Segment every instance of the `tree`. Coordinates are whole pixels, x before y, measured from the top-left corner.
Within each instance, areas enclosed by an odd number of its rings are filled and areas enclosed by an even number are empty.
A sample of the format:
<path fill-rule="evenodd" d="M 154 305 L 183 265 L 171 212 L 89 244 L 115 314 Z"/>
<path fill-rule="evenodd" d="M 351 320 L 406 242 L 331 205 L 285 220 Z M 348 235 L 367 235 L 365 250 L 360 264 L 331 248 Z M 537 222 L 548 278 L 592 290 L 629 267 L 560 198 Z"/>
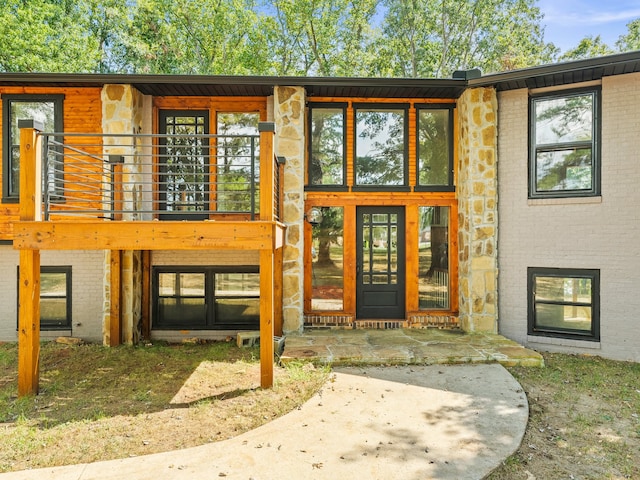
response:
<path fill-rule="evenodd" d="M 269 33 L 269 46 L 274 56 L 274 73 L 278 75 L 294 75 L 343 76 L 366 75 L 366 70 L 361 67 L 367 63 L 363 61 L 363 53 L 367 48 L 371 34 L 370 24 L 376 12 L 378 0 L 264 0 L 263 7 L 265 11 L 264 26 Z"/>
<path fill-rule="evenodd" d="M 578 46 L 565 52 L 559 59 L 561 61 L 567 61 L 591 58 L 615 53 L 614 50 L 604 43 L 599 35 L 594 37 L 590 36 L 585 37 L 579 42 Z"/>
<path fill-rule="evenodd" d="M 99 43 L 94 36 L 87 34 L 88 26 L 84 8 L 84 3 L 72 0 L 15 0 L 3 2 L 0 8 L 0 70 L 7 72 L 92 72 L 97 71 L 101 56 Z"/>
<path fill-rule="evenodd" d="M 616 44 L 617 48 L 622 52 L 627 51 L 640 50 L 640 17 L 627 24 L 627 34 L 620 36 Z"/>
<path fill-rule="evenodd" d="M 255 2 L 251 0 L 202 0 L 197 2 L 166 0 L 138 0 L 131 7 L 128 35 L 122 39 L 122 45 L 125 70 L 140 73 L 189 74 L 220 74 L 229 75 L 254 74 L 264 71 L 269 62 L 264 37 L 258 25 Z"/>
<path fill-rule="evenodd" d="M 381 27 L 382 33 L 377 46 L 376 75 L 415 77 L 447 77 L 455 70 L 479 67 L 484 73 L 530 66 L 550 61 L 557 50 L 555 45 L 544 43 L 541 25 L 542 15 L 532 0 L 383 0 L 386 13 Z"/>

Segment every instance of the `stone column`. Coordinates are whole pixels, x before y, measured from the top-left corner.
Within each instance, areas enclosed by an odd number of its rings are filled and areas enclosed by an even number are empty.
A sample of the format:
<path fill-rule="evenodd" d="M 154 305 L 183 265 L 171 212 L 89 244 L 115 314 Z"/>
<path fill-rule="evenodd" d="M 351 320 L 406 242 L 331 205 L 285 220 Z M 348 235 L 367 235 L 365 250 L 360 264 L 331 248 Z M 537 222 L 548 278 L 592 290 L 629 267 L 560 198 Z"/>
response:
<path fill-rule="evenodd" d="M 467 332 L 497 332 L 497 231 L 497 98 L 494 88 L 476 88 L 467 90 L 458 101 L 459 135 L 459 157 L 457 190 L 459 206 L 459 303 L 460 325 Z"/>
<path fill-rule="evenodd" d="M 305 90 L 301 87 L 276 87 L 274 93 L 274 120 L 276 124 L 275 150 L 277 155 L 286 157 L 284 180 L 284 210 L 282 220 L 287 227 L 283 259 L 283 332 L 288 333 L 301 331 L 303 326 L 304 274 L 303 267 L 303 259 L 304 183 L 305 133 L 304 113 L 305 109 Z"/>
<path fill-rule="evenodd" d="M 122 177 L 125 188 L 123 195 L 123 220 L 137 220 L 142 219 L 140 212 L 143 202 L 142 188 L 135 186 L 140 184 L 144 168 L 141 154 L 145 146 L 139 142 L 121 137 L 109 137 L 109 134 L 142 134 L 145 111 L 145 96 L 130 85 L 107 84 L 102 89 L 102 127 L 105 145 L 103 153 L 105 158 L 109 155 L 123 155 Z M 130 344 L 139 341 L 141 329 L 141 304 L 142 292 L 140 251 L 124 251 L 123 256 L 121 277 L 122 293 L 121 301 L 122 317 L 122 334 L 124 342 Z M 105 251 L 105 268 L 103 337 L 108 345 L 108 335 L 109 305 L 111 296 L 110 287 L 110 251 Z"/>

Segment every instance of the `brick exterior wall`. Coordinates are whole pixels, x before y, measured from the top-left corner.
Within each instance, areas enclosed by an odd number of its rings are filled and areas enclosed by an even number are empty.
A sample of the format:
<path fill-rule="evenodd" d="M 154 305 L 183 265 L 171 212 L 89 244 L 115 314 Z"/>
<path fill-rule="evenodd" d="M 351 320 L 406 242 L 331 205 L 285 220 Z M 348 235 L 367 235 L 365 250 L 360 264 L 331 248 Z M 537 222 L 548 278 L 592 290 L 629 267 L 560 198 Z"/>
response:
<path fill-rule="evenodd" d="M 90 342 L 102 343 L 102 314 L 104 265 L 102 251 L 41 251 L 41 266 L 72 266 L 72 331 L 64 331 L 42 332 L 41 339 L 72 335 Z M 12 246 L 0 246 L 0 303 L 3 307 L 0 311 L 0 341 L 17 341 L 17 268 L 19 264 L 19 253 Z"/>
<path fill-rule="evenodd" d="M 543 350 L 593 354 L 615 359 L 640 361 L 640 338 L 638 334 L 640 299 L 638 293 L 640 273 L 640 209 L 640 189 L 637 182 L 639 161 L 636 141 L 640 128 L 640 73 L 604 78 L 602 82 L 602 198 L 528 201 L 528 93 L 526 89 L 504 92 L 499 95 L 499 209 L 500 227 L 498 239 L 499 265 L 499 333 L 530 347 Z M 601 269 L 600 324 L 601 339 L 599 343 L 527 336 L 527 267 L 584 268 Z"/>

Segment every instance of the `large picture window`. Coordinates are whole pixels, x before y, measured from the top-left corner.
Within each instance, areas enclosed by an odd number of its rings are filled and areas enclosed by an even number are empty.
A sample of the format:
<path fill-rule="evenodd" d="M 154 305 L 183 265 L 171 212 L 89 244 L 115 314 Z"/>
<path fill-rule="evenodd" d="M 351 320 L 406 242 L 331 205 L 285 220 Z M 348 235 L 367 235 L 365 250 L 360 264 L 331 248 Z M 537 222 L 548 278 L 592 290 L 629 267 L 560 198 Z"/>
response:
<path fill-rule="evenodd" d="M 339 311 L 344 309 L 344 249 L 343 245 L 344 207 L 314 207 L 322 213 L 320 222 L 312 226 L 312 241 L 311 246 L 312 268 L 312 288 L 311 309 L 321 311 Z"/>
<path fill-rule="evenodd" d="M 3 107 L 3 202 L 19 202 L 20 168 L 20 133 L 17 120 L 32 119 L 43 123 L 45 132 L 63 132 L 63 95 L 14 95 L 6 94 L 1 96 Z"/>
<path fill-rule="evenodd" d="M 72 266 L 42 266 L 40 270 L 40 328 L 43 331 L 56 330 L 68 330 L 72 328 Z M 18 269 L 18 283 L 19 281 L 19 267 Z"/>
<path fill-rule="evenodd" d="M 235 330 L 254 329 L 259 327 L 259 299 L 260 291 L 258 267 L 249 266 L 245 267 L 155 267 L 153 276 L 154 308 L 154 328 L 169 329 L 231 329 Z"/>
<path fill-rule="evenodd" d="M 583 269 L 532 268 L 528 268 L 528 296 L 529 300 L 528 329 L 529 335 L 536 335 L 575 338 L 594 341 L 598 341 L 600 336 L 599 321 L 599 310 L 600 274 L 599 270 Z"/>
<path fill-rule="evenodd" d="M 591 196 L 600 194 L 599 121 L 599 90 L 581 90 L 531 98 L 530 143 L 531 147 L 529 164 L 530 170 L 529 197 L 534 198 L 578 196 Z"/>
<path fill-rule="evenodd" d="M 354 186 L 359 187 L 388 187 L 407 186 L 407 107 L 357 105 L 355 109 L 355 179 Z"/>
<path fill-rule="evenodd" d="M 315 105 L 310 109 L 309 118 L 309 130 L 310 134 L 309 151 L 308 186 L 313 187 L 343 187 L 345 183 L 346 157 L 345 146 L 345 114 L 346 106 L 342 104 L 332 104 L 328 105 Z"/>
<path fill-rule="evenodd" d="M 435 206 L 422 206 L 418 208 L 419 216 L 418 243 L 419 253 L 419 285 L 418 289 L 420 310 L 442 310 L 450 308 L 450 302 L 449 293 L 450 289 L 449 258 L 448 248 L 449 244 L 449 207 Z"/>
<path fill-rule="evenodd" d="M 453 107 L 444 107 L 431 106 L 427 108 L 419 108 L 417 112 L 417 186 L 419 190 L 453 191 Z"/>

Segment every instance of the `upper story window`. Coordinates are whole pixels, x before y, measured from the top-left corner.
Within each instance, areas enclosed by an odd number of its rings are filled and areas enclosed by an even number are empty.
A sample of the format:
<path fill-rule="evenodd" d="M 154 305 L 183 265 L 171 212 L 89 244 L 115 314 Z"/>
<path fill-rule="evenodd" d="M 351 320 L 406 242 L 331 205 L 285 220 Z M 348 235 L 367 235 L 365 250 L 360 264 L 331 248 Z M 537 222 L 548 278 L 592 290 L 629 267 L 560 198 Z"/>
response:
<path fill-rule="evenodd" d="M 453 106 L 434 106 L 417 108 L 417 189 L 424 190 L 430 190 L 453 191 L 453 121 Z"/>
<path fill-rule="evenodd" d="M 363 104 L 355 106 L 355 158 L 354 173 L 355 177 L 354 186 L 359 187 L 392 187 L 408 185 L 407 176 L 407 108 L 403 106 L 377 106 Z"/>
<path fill-rule="evenodd" d="M 309 167 L 308 186 L 337 187 L 345 187 L 346 160 L 345 149 L 345 118 L 346 104 L 328 104 L 324 105 L 315 105 L 310 109 L 309 116 L 310 125 L 309 130 L 310 134 L 309 149 Z"/>
<path fill-rule="evenodd" d="M 568 91 L 531 98 L 530 115 L 529 198 L 581 196 L 592 196 L 600 194 L 600 172 L 599 137 L 600 133 L 599 112 L 599 88 L 590 90 Z"/>
<path fill-rule="evenodd" d="M 33 119 L 43 123 L 45 132 L 61 132 L 63 128 L 63 95 L 12 95 L 6 94 L 1 96 L 3 107 L 3 202 L 19 202 L 20 168 L 20 134 L 18 126 L 18 120 L 27 119 Z"/>

